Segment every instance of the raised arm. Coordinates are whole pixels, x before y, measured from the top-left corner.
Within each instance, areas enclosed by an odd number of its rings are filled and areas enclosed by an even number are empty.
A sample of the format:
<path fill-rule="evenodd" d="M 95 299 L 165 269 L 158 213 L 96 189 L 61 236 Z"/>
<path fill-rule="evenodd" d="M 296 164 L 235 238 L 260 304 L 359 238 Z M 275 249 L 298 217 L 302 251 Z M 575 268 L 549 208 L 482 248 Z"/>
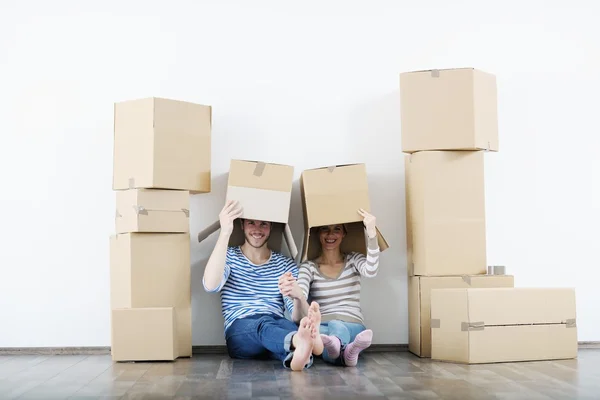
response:
<path fill-rule="evenodd" d="M 358 272 L 364 277 L 375 277 L 377 274 L 379 266 L 379 260 L 380 250 L 377 239 L 376 222 L 376 218 L 372 215 L 363 209 L 361 209 L 357 212 L 363 217 L 363 223 L 365 227 L 368 239 L 367 244 L 367 252 L 366 256 L 359 253 L 355 253 L 351 260 L 354 264 Z"/>
<path fill-rule="evenodd" d="M 208 292 L 220 291 L 228 276 L 228 268 L 226 268 L 226 260 L 228 244 L 231 235 L 233 231 L 233 224 L 234 220 L 242 215 L 242 209 L 238 202 L 229 200 L 219 214 L 220 223 L 221 227 L 219 236 L 216 244 L 207 263 L 204 273 L 203 280 L 204 289 Z"/>

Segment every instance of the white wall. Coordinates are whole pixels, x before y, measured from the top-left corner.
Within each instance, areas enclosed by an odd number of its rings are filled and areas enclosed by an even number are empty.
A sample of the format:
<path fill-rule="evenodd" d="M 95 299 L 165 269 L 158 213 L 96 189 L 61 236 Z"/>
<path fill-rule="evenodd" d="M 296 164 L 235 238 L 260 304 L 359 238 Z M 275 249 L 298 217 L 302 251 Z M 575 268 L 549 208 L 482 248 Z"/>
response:
<path fill-rule="evenodd" d="M 600 180 L 598 102 L 600 79 L 598 7 L 594 2 L 493 2 L 486 11 L 478 2 L 426 1 L 420 5 L 396 2 L 300 2 L 293 6 L 276 1 L 248 2 L 203 1 L 127 2 L 109 0 L 91 5 L 73 1 L 44 2 L 40 0 L 0 5 L 0 144 L 2 250 L 0 254 L 0 346 L 106 346 L 110 345 L 108 239 L 113 230 L 114 202 L 112 183 L 112 104 L 116 101 L 147 96 L 162 96 L 214 105 L 213 155 L 214 192 L 192 198 L 192 237 L 216 219 L 223 202 L 226 172 L 230 158 L 258 159 L 295 165 L 297 178 L 303 169 L 337 163 L 366 162 L 368 169 L 373 211 L 392 247 L 382 255 L 380 276 L 364 283 L 363 304 L 368 325 L 374 329 L 376 343 L 408 343 L 403 168 L 400 144 L 398 73 L 413 69 L 473 66 L 498 75 L 501 152 L 486 155 L 487 224 L 489 264 L 505 264 L 519 286 L 569 286 L 577 288 L 579 340 L 600 340 L 598 281 L 598 227 L 600 223 Z M 193 341 L 195 345 L 223 344 L 219 297 L 202 292 L 201 275 L 215 237 L 193 246 Z M 298 186 L 296 182 L 291 223 L 300 248 L 302 224 Z"/>

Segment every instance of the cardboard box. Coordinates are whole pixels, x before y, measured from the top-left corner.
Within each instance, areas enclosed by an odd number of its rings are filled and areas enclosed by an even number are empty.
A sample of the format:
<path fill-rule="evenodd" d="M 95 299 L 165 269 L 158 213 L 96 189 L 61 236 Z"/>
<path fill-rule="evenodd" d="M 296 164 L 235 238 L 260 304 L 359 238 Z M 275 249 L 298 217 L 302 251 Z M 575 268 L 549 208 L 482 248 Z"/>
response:
<path fill-rule="evenodd" d="M 305 235 L 301 260 L 314 259 L 320 250 L 320 245 L 316 231 L 317 227 L 336 224 L 345 224 L 348 231 L 342 245 L 342 252 L 354 251 L 366 254 L 366 233 L 362 222 L 363 218 L 357 211 L 362 208 L 370 213 L 370 204 L 366 164 L 347 164 L 304 170 L 301 175 L 300 181 L 305 231 Z M 389 246 L 378 228 L 377 235 L 380 251 L 385 251 Z"/>
<path fill-rule="evenodd" d="M 169 307 L 162 307 L 160 308 L 145 308 L 113 309 L 111 315 L 111 353 L 113 361 L 172 361 L 178 357 L 178 338 L 175 308 Z"/>
<path fill-rule="evenodd" d="M 486 274 L 486 230 L 484 168 L 484 151 L 427 151 L 405 155 L 405 178 L 407 249 L 409 275 L 437 276 Z"/>
<path fill-rule="evenodd" d="M 174 307 L 176 312 L 179 352 L 179 356 L 186 357 L 192 355 L 191 287 L 190 237 L 188 233 L 125 233 L 111 236 L 110 247 L 111 309 L 157 307 Z"/>
<path fill-rule="evenodd" d="M 418 356 L 423 357 L 431 357 L 431 342 L 430 317 L 431 295 L 432 289 L 449 288 L 479 288 L 514 287 L 514 277 L 509 275 L 464 275 L 466 276 L 429 277 L 413 276 L 408 278 L 408 305 L 409 327 L 409 351 Z"/>
<path fill-rule="evenodd" d="M 498 130 L 497 87 L 495 75 L 471 68 L 429 70 L 400 73 L 401 129 L 402 151 L 407 153 L 431 150 L 481 150 L 498 151 Z"/>
<path fill-rule="evenodd" d="M 282 239 L 285 238 L 291 257 L 295 259 L 298 251 L 288 224 L 294 170 L 292 166 L 259 161 L 241 160 L 231 160 L 226 196 L 226 200 L 237 200 L 243 208 L 242 218 L 266 221 L 272 222 L 272 231 L 268 243 L 270 249 L 277 252 L 282 252 Z M 234 229 L 229 241 L 228 246 L 241 246 L 245 240 L 240 220 L 235 220 Z M 198 241 L 200 242 L 220 228 L 220 222 L 216 221 L 198 234 Z"/>
<path fill-rule="evenodd" d="M 116 192 L 116 214 L 115 221 L 116 233 L 143 232 L 168 233 L 178 233 L 189 232 L 189 211 L 190 197 L 188 191 L 145 189 L 131 189 Z"/>
<path fill-rule="evenodd" d="M 113 190 L 145 188 L 186 190 L 192 193 L 205 193 L 211 191 L 211 107 L 188 102 L 157 98 L 147 98 L 116 103 L 114 107 L 114 139 Z"/>
<path fill-rule="evenodd" d="M 467 289 L 434 289 L 431 293 L 432 359 L 462 363 L 484 363 L 530 361 L 576 358 L 578 347 L 576 321 L 576 307 L 575 290 L 568 288 L 497 288 L 485 289 L 469 288 Z"/>

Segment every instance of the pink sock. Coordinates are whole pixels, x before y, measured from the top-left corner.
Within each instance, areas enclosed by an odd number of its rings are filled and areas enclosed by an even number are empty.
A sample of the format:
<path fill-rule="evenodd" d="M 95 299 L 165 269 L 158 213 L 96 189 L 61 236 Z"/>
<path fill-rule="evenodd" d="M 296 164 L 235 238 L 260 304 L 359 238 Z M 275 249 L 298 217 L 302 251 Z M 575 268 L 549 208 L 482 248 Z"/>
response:
<path fill-rule="evenodd" d="M 338 357 L 340 353 L 341 344 L 338 338 L 334 336 L 332 336 L 321 334 L 321 338 L 325 349 L 326 349 L 329 356 L 334 359 Z"/>
<path fill-rule="evenodd" d="M 373 333 L 371 329 L 360 332 L 356 337 L 354 341 L 347 345 L 344 351 L 344 355 L 343 355 L 346 366 L 356 366 L 358 358 L 360 352 L 369 347 L 371 344 Z"/>

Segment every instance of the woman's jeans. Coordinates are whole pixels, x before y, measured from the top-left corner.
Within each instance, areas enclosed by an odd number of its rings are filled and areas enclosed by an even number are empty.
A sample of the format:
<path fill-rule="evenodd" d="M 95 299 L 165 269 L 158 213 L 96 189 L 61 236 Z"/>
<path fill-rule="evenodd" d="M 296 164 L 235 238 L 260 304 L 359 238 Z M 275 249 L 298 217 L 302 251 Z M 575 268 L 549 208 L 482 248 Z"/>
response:
<path fill-rule="evenodd" d="M 341 343 L 341 347 L 340 356 L 334 359 L 329 356 L 327 351 L 325 348 L 322 355 L 324 361 L 336 365 L 344 365 L 342 354 L 347 345 L 353 341 L 360 332 L 366 330 L 365 326 L 359 323 L 354 323 L 337 320 L 333 320 L 326 322 L 322 322 L 320 326 L 320 334 L 330 335 L 339 338 Z"/>
<path fill-rule="evenodd" d="M 298 331 L 298 326 L 290 320 L 273 315 L 263 314 L 259 315 L 255 315 L 235 320 L 225 333 L 226 344 L 228 351 L 230 357 L 239 359 L 272 358 L 282 360 L 284 367 L 289 368 L 293 354 L 291 350 L 293 335 Z M 312 354 L 305 368 L 311 367 L 313 361 Z"/>

